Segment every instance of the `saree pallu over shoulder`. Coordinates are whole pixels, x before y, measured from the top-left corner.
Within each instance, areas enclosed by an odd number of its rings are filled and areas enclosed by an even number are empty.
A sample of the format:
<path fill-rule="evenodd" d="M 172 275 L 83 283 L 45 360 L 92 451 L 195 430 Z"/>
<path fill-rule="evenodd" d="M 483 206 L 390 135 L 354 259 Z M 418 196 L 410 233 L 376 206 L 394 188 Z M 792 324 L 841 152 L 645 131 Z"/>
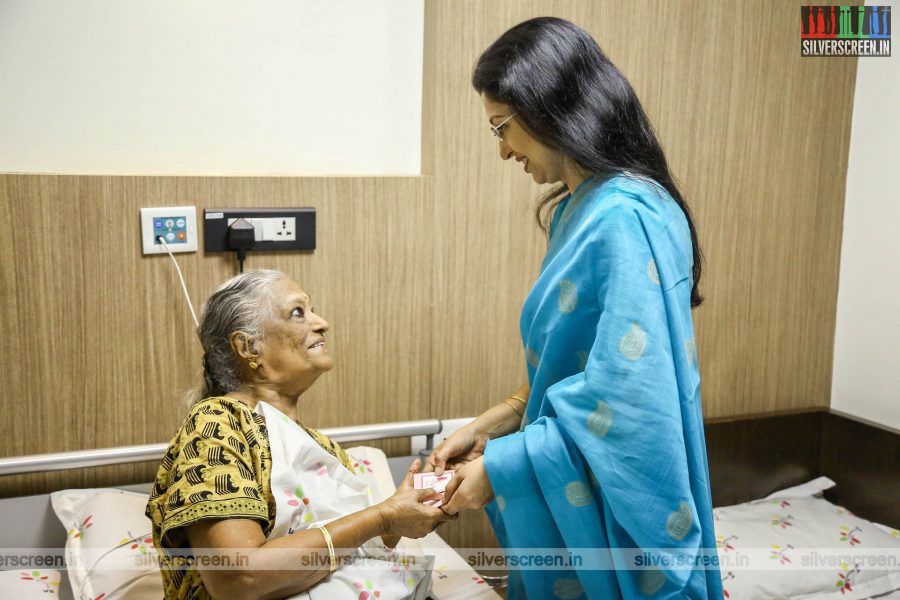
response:
<path fill-rule="evenodd" d="M 546 548 L 575 550 L 583 562 L 560 568 L 511 570 L 510 597 L 549 598 L 722 598 L 722 587 L 717 561 L 690 304 L 692 253 L 688 224 L 681 210 L 664 189 L 650 181 L 621 176 L 604 181 L 592 177 L 557 209 L 542 270 L 522 309 L 521 330 L 531 390 L 521 432 L 488 442 L 484 462 L 497 499 L 487 510 L 499 539 L 505 548 Z"/>

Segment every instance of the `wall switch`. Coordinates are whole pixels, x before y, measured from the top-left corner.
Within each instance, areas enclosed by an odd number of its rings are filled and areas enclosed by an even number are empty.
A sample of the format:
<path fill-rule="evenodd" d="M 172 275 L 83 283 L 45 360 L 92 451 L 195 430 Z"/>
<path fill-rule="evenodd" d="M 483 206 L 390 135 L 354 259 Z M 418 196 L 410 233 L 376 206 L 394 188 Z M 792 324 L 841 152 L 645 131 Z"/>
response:
<path fill-rule="evenodd" d="M 184 206 L 180 207 L 140 208 L 143 254 L 166 254 L 165 246 L 156 238 L 161 235 L 172 252 L 194 252 L 198 250 L 196 211 L 196 206 Z"/>
<path fill-rule="evenodd" d="M 237 219 L 245 219 L 253 225 L 255 245 L 250 251 L 303 251 L 314 250 L 316 246 L 316 214 L 314 208 L 248 208 L 244 209 L 204 209 L 204 251 L 209 252 L 228 252 L 228 229 Z"/>

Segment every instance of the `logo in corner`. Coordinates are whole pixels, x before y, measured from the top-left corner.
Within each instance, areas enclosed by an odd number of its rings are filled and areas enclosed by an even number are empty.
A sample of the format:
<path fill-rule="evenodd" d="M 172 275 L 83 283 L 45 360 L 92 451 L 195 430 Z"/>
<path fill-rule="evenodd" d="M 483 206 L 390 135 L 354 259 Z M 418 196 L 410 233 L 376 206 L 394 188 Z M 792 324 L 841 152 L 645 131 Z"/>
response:
<path fill-rule="evenodd" d="M 808 57 L 828 56 L 835 57 L 891 57 L 891 6 L 800 6 L 800 28 L 801 56 Z"/>

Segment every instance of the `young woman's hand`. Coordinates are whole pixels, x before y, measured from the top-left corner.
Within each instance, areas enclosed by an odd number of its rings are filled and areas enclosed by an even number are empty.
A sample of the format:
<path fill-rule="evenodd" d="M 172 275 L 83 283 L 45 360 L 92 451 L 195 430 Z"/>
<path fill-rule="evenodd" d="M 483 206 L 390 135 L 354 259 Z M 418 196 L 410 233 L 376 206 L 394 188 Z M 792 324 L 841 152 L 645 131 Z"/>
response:
<path fill-rule="evenodd" d="M 493 500 L 494 496 L 493 489 L 485 469 L 483 456 L 473 460 L 455 472 L 453 477 L 448 483 L 444 493 L 444 504 L 440 509 L 451 515 L 457 515 L 462 509 L 481 509 Z"/>
<path fill-rule="evenodd" d="M 447 469 L 457 469 L 482 456 L 488 439 L 487 434 L 476 429 L 472 423 L 459 429 L 435 448 L 429 457 L 424 469 L 425 473 L 433 471 L 438 477 Z"/>

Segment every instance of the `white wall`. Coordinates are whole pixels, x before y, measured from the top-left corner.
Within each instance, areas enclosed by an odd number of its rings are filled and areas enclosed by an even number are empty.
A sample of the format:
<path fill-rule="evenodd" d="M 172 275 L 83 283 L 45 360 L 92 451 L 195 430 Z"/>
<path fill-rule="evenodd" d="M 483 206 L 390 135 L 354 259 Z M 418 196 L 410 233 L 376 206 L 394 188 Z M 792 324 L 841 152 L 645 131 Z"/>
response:
<path fill-rule="evenodd" d="M 839 287 L 831 406 L 835 409 L 900 429 L 900 55 L 896 46 L 891 58 L 859 58 L 854 103 L 845 207 Z M 895 30 L 899 20 L 894 17 L 893 25 Z"/>
<path fill-rule="evenodd" d="M 143 174 L 284 174 L 297 175 L 420 174 L 424 0 L 0 0 L 0 172 Z"/>

